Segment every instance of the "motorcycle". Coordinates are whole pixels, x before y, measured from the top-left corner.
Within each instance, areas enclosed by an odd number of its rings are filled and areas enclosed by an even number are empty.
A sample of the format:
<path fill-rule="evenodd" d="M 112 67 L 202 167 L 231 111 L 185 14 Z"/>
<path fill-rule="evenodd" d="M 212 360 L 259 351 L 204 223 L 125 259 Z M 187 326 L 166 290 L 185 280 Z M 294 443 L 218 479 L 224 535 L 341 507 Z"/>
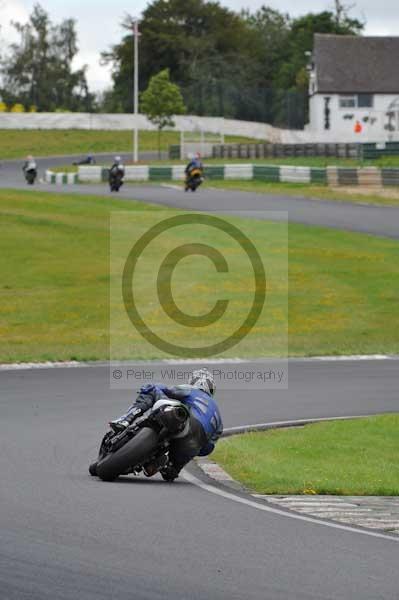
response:
<path fill-rule="evenodd" d="M 118 192 L 123 183 L 124 172 L 119 169 L 115 169 L 110 171 L 109 176 L 109 181 L 110 191 L 113 192 L 113 191 Z"/>
<path fill-rule="evenodd" d="M 194 168 L 186 175 L 185 186 L 185 191 L 192 190 L 190 191 L 195 192 L 197 188 L 201 185 L 204 179 L 202 171 L 200 168 Z"/>
<path fill-rule="evenodd" d="M 167 398 L 162 398 L 143 414 L 137 416 L 130 425 L 121 431 L 116 432 L 112 429 L 105 434 L 101 443 L 98 457 L 96 461 L 90 465 L 89 471 L 92 476 L 97 476 L 104 481 L 112 481 L 121 475 L 144 473 L 146 477 L 152 477 L 168 464 L 169 456 L 169 449 L 171 441 L 175 438 L 187 435 L 190 425 L 190 414 L 188 408 L 179 401 Z"/>
<path fill-rule="evenodd" d="M 27 169 L 29 170 L 25 170 L 24 173 L 26 181 L 29 185 L 33 185 L 36 179 L 37 175 L 37 170 L 35 169 Z"/>

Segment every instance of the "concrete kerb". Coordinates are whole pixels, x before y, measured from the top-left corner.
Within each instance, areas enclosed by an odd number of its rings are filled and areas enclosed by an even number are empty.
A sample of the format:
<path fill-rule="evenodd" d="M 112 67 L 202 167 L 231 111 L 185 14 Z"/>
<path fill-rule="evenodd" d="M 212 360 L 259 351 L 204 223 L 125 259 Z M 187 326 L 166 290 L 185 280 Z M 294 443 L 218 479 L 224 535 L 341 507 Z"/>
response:
<path fill-rule="evenodd" d="M 399 534 L 399 497 L 379 497 L 375 496 L 367 497 L 361 496 L 357 497 L 317 495 L 271 495 L 254 493 L 239 482 L 234 480 L 223 468 L 210 459 L 198 457 L 194 460 L 204 474 L 222 486 L 273 506 L 278 506 L 287 511 L 318 518 L 325 519 L 338 523 L 352 525 L 395 534 Z M 374 416 L 375 415 L 360 415 L 292 420 L 233 427 L 226 429 L 223 433 L 223 438 L 246 433 L 288 428 L 299 427 L 314 423 L 363 419 Z"/>

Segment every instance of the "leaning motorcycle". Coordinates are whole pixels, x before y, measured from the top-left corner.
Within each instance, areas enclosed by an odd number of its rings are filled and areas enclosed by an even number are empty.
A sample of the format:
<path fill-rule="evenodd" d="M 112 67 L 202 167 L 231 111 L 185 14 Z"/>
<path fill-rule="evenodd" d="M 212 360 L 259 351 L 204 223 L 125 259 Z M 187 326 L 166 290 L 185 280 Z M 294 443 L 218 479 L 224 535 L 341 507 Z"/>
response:
<path fill-rule="evenodd" d="M 89 466 L 89 471 L 92 476 L 97 476 L 105 481 L 112 481 L 121 475 L 144 473 L 147 477 L 153 476 L 168 464 L 170 443 L 174 439 L 187 435 L 190 425 L 190 416 L 188 408 L 179 401 L 165 398 L 159 400 L 145 413 L 136 417 L 132 424 L 121 431 L 116 432 L 112 430 L 106 433 L 101 444 L 97 460 Z"/>
<path fill-rule="evenodd" d="M 37 172 L 36 169 L 30 169 L 24 171 L 26 181 L 29 185 L 33 185 L 35 181 L 37 176 Z"/>
<path fill-rule="evenodd" d="M 190 191 L 195 192 L 197 188 L 201 185 L 204 179 L 202 171 L 200 168 L 194 168 L 186 175 L 185 186 L 185 191 L 192 190 Z"/>
<path fill-rule="evenodd" d="M 118 192 L 123 183 L 124 172 L 118 169 L 115 169 L 110 171 L 109 176 L 109 181 L 110 191 L 113 192 L 113 191 Z"/>

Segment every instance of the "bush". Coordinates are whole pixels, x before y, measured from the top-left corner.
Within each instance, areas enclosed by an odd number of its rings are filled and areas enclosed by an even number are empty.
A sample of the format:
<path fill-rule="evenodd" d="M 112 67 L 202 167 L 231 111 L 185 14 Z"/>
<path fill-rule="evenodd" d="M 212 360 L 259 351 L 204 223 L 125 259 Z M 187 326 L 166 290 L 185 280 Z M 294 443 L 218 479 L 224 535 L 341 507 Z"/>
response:
<path fill-rule="evenodd" d="M 18 103 L 16 104 L 15 104 L 10 108 L 10 112 L 20 113 L 25 112 L 24 106 L 22 104 Z"/>

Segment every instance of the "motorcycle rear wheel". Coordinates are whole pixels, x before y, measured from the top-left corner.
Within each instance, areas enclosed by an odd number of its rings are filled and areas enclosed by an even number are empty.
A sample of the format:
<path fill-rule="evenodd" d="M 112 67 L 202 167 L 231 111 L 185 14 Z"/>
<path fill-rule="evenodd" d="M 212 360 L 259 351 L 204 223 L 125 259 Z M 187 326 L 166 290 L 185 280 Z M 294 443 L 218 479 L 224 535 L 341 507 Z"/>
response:
<path fill-rule="evenodd" d="M 148 427 L 144 427 L 128 442 L 121 448 L 115 452 L 108 455 L 97 463 L 96 470 L 96 474 L 104 481 L 112 481 L 125 472 L 130 468 L 140 464 L 148 458 L 150 454 L 154 451 L 158 443 L 158 434 L 152 429 Z"/>

